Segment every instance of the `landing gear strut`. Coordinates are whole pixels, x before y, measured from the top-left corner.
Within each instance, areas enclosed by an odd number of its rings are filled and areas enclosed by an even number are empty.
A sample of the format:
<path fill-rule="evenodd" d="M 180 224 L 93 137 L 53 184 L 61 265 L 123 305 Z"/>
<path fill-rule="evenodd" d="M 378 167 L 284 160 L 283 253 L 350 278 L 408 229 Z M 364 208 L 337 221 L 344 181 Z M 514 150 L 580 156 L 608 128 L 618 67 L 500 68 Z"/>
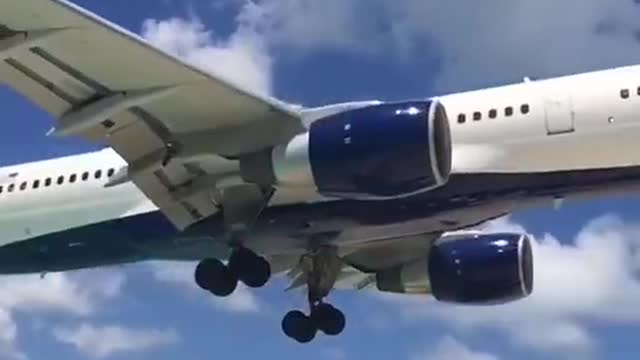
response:
<path fill-rule="evenodd" d="M 300 264 L 307 280 L 309 310 L 311 314 L 307 315 L 298 310 L 289 311 L 283 319 L 281 325 L 283 332 L 289 337 L 301 343 L 308 343 L 314 338 L 318 330 L 330 336 L 338 335 L 344 330 L 346 323 L 346 318 L 340 310 L 322 300 L 328 295 L 334 285 L 343 263 L 337 256 L 335 247 L 323 247 L 313 253 L 303 256 Z"/>
<path fill-rule="evenodd" d="M 201 261 L 196 268 L 195 273 L 195 282 L 199 287 L 212 293 L 217 296 L 228 296 L 235 290 L 239 280 L 249 287 L 256 288 L 264 286 L 268 281 L 271 275 L 270 265 L 267 260 L 248 249 L 244 248 L 239 248 L 233 251 L 226 266 L 220 260 L 212 258 L 208 258 Z"/>

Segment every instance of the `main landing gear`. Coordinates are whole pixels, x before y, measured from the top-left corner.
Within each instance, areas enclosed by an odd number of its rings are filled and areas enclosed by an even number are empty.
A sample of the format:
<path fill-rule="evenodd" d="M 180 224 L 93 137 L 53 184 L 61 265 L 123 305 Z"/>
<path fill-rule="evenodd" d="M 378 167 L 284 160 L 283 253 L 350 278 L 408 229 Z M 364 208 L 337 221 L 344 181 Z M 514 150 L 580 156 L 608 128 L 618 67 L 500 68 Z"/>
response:
<path fill-rule="evenodd" d="M 338 335 L 344 330 L 346 323 L 346 319 L 343 313 L 338 309 L 327 303 L 321 302 L 315 305 L 312 305 L 309 317 L 300 310 L 294 310 L 287 313 L 283 319 L 281 325 L 283 332 L 289 337 L 300 343 L 307 343 L 314 339 L 318 330 L 328 335 L 333 336 Z"/>
<path fill-rule="evenodd" d="M 212 293 L 217 296 L 228 296 L 235 290 L 239 281 L 252 288 L 258 288 L 264 286 L 268 281 L 271 275 L 270 263 L 264 258 L 245 248 L 239 248 L 233 251 L 226 266 L 220 260 L 212 258 L 202 260 L 197 266 L 195 272 L 195 281 L 199 287 Z"/>
<path fill-rule="evenodd" d="M 342 267 L 342 262 L 337 256 L 335 248 L 329 247 L 323 247 L 313 253 L 303 256 L 300 266 L 307 281 L 309 309 L 309 316 L 300 311 L 294 310 L 287 313 L 281 323 L 282 331 L 289 337 L 300 343 L 309 343 L 319 331 L 331 336 L 339 335 L 344 329 L 346 324 L 346 318 L 340 310 L 323 301 L 333 287 Z"/>
<path fill-rule="evenodd" d="M 306 282 L 308 293 L 309 315 L 299 310 L 294 310 L 287 313 L 282 320 L 281 324 L 282 330 L 286 335 L 300 343 L 307 343 L 314 339 L 318 331 L 331 336 L 339 335 L 344 329 L 346 324 L 345 315 L 338 309 L 324 301 L 332 289 L 342 268 L 342 261 L 338 258 L 336 249 L 332 247 L 323 247 L 313 252 L 302 256 L 299 267 Z M 241 247 L 233 251 L 226 265 L 219 260 L 211 258 L 203 260 L 197 266 L 195 272 L 195 280 L 199 287 L 212 293 L 217 296 L 228 296 L 235 290 L 239 280 L 249 287 L 256 288 L 261 287 L 267 283 L 271 275 L 270 266 L 267 260 L 248 249 Z"/>

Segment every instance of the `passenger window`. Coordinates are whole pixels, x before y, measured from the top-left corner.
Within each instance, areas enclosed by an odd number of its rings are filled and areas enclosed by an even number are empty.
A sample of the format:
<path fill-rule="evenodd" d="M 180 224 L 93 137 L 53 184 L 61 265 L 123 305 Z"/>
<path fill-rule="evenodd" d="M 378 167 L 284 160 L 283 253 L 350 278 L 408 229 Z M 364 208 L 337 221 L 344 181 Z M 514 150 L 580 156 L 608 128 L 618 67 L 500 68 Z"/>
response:
<path fill-rule="evenodd" d="M 62 185 L 64 181 L 64 176 L 59 176 L 57 180 L 57 184 L 60 185 Z"/>
<path fill-rule="evenodd" d="M 637 89 L 637 95 L 639 95 L 640 97 L 640 85 Z"/>
<path fill-rule="evenodd" d="M 482 120 L 481 119 L 482 116 L 480 112 L 474 112 L 473 115 L 473 120 L 476 121 Z"/>
<path fill-rule="evenodd" d="M 8 188 L 9 193 L 10 192 L 13 192 L 14 190 L 15 184 L 10 184 Z"/>
<path fill-rule="evenodd" d="M 107 175 L 108 177 L 112 177 L 114 175 L 115 171 L 113 168 L 110 168 L 108 171 Z"/>
<path fill-rule="evenodd" d="M 82 175 L 82 180 L 85 181 L 89 178 L 89 174 L 88 172 L 84 172 Z"/>
<path fill-rule="evenodd" d="M 528 104 L 525 104 L 521 105 L 521 113 L 524 114 L 528 114 L 530 110 L 530 108 Z"/>
<path fill-rule="evenodd" d="M 51 185 L 52 179 L 50 178 L 46 178 L 45 182 L 45 186 L 48 187 Z"/>
<path fill-rule="evenodd" d="M 510 117 L 508 116 L 512 116 L 514 111 L 513 109 L 514 108 L 510 106 L 505 108 L 505 116 Z"/>
<path fill-rule="evenodd" d="M 466 122 L 466 115 L 464 114 L 459 114 L 457 119 L 458 123 L 462 123 L 461 124 Z"/>
<path fill-rule="evenodd" d="M 35 189 L 39 188 L 40 182 L 40 180 L 34 180 L 33 185 L 33 189 Z"/>
<path fill-rule="evenodd" d="M 497 110 L 495 109 L 491 109 L 489 112 L 489 118 L 494 119 L 497 117 Z"/>
<path fill-rule="evenodd" d="M 626 99 L 628 99 L 630 95 L 630 93 L 629 89 L 622 89 L 620 92 L 620 94 L 621 98 Z"/>
<path fill-rule="evenodd" d="M 0 193 L 4 192 L 3 191 L 3 186 L 0 185 Z"/>
<path fill-rule="evenodd" d="M 69 179 L 69 180 L 70 183 L 74 183 L 76 181 L 77 177 L 77 175 L 76 174 L 72 174 Z"/>
<path fill-rule="evenodd" d="M 20 190 L 22 191 L 26 189 L 27 186 L 27 182 L 22 182 L 20 186 Z"/>
<path fill-rule="evenodd" d="M 102 174 L 101 170 L 97 170 L 94 175 L 95 179 L 99 179 L 102 175 Z"/>

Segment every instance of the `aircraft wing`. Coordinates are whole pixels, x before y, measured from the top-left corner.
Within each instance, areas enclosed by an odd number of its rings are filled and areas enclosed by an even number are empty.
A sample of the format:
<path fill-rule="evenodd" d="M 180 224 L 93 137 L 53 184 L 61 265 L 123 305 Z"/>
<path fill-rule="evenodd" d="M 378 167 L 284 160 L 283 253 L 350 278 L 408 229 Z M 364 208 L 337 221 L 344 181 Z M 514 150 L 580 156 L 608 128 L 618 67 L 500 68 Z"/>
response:
<path fill-rule="evenodd" d="M 232 84 L 218 76 L 199 70 L 152 46 L 139 37 L 65 0 L 0 0 L 0 82 L 13 88 L 47 111 L 58 120 L 50 135 L 75 136 L 110 145 L 128 162 L 128 176 L 161 210 L 180 229 L 218 211 L 208 192 L 208 185 L 222 179 L 210 177 L 212 167 L 227 169 L 225 176 L 238 178 L 239 171 L 238 157 L 258 154 L 304 130 L 297 113 L 276 100 L 262 97 Z"/>

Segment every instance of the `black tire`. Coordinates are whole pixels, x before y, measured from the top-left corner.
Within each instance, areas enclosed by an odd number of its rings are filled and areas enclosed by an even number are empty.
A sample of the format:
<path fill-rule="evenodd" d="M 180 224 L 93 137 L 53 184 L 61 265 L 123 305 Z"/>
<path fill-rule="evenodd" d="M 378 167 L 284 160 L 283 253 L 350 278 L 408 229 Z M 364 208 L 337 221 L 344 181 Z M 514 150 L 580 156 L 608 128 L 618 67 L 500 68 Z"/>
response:
<path fill-rule="evenodd" d="M 287 313 L 284 317 L 281 324 L 282 330 L 286 335 L 300 343 L 307 343 L 314 339 L 317 330 L 310 318 L 300 311 L 295 310 Z"/>
<path fill-rule="evenodd" d="M 229 260 L 229 268 L 236 273 L 240 281 L 249 287 L 254 288 L 258 288 L 264 286 L 269 281 L 271 274 L 270 263 L 264 258 L 257 255 L 251 251 L 243 248 L 237 249 L 239 250 L 234 251 Z"/>
<path fill-rule="evenodd" d="M 210 292 L 217 296 L 228 296 L 234 291 L 237 286 L 238 279 L 222 262 L 216 259 L 210 258 L 201 261 L 196 268 L 194 276 L 196 284 L 201 288 Z"/>
<path fill-rule="evenodd" d="M 329 304 L 321 303 L 312 310 L 311 318 L 316 327 L 325 334 L 331 336 L 339 335 L 344 329 L 346 325 L 346 319 L 343 312 Z"/>

